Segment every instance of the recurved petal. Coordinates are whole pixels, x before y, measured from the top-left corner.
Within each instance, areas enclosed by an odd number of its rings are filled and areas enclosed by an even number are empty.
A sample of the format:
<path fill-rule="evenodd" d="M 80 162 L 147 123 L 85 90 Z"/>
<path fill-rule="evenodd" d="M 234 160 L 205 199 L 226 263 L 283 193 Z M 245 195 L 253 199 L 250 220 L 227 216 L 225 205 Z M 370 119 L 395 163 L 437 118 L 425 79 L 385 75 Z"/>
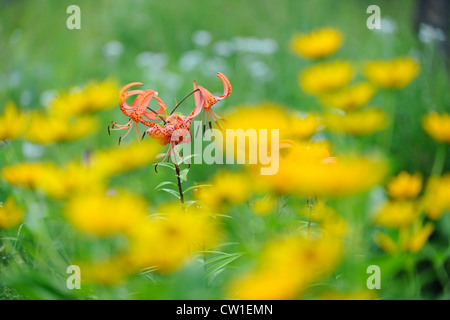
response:
<path fill-rule="evenodd" d="M 198 116 L 200 113 L 203 107 L 205 101 L 204 98 L 203 94 L 201 91 L 197 91 L 194 93 L 195 105 L 195 109 L 189 114 L 188 118 L 191 119 L 192 119 Z M 194 91 L 200 88 L 197 87 L 195 80 L 193 83 L 193 87 Z"/>
<path fill-rule="evenodd" d="M 224 87 L 224 93 L 222 96 L 216 97 L 214 97 L 218 100 L 221 100 L 226 98 L 230 95 L 232 91 L 232 87 L 230 82 L 225 75 L 219 72 L 218 71 L 217 76 L 222 80 Z"/>
<path fill-rule="evenodd" d="M 119 100 L 121 97 L 126 91 L 127 90 L 132 87 L 137 85 L 141 85 L 142 87 L 143 83 L 137 82 L 132 82 L 134 83 L 130 83 L 126 85 L 120 90 L 119 95 Z"/>

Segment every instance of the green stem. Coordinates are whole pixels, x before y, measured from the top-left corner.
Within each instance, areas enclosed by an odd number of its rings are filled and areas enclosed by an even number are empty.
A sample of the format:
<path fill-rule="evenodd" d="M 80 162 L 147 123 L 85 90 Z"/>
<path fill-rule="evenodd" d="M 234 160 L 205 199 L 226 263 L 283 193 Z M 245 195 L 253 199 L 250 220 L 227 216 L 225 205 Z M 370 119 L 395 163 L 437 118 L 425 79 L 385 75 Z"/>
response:
<path fill-rule="evenodd" d="M 151 108 L 149 107 L 146 108 L 149 110 L 159 117 L 164 123 L 164 125 L 167 123 L 164 117 L 159 114 L 156 114 L 158 113 Z"/>
<path fill-rule="evenodd" d="M 180 196 L 180 200 L 183 205 L 184 203 L 184 196 L 181 183 L 180 175 L 180 171 L 178 166 L 175 162 L 175 166 L 177 178 L 178 187 Z"/>
<path fill-rule="evenodd" d="M 197 89 L 193 91 L 183 98 L 174 108 L 170 114 L 171 115 L 172 115 L 181 103 L 185 101 L 189 96 L 198 91 L 200 90 L 198 89 Z"/>
<path fill-rule="evenodd" d="M 439 144 L 436 153 L 433 166 L 431 171 L 431 175 L 434 176 L 438 176 L 442 173 L 444 166 L 446 154 L 446 145 L 444 144 Z"/>

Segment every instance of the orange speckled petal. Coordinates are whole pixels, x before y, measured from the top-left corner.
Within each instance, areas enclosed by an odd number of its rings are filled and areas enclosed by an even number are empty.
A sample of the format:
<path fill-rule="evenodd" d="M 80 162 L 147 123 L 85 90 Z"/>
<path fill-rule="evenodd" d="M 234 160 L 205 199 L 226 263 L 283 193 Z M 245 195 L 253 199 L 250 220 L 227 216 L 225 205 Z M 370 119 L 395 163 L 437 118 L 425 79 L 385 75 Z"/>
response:
<path fill-rule="evenodd" d="M 218 100 L 221 100 L 226 98 L 230 95 L 232 91 L 232 87 L 230 82 L 225 75 L 219 72 L 218 71 L 217 76 L 222 80 L 224 87 L 224 93 L 222 96 L 216 97 L 214 97 Z"/>

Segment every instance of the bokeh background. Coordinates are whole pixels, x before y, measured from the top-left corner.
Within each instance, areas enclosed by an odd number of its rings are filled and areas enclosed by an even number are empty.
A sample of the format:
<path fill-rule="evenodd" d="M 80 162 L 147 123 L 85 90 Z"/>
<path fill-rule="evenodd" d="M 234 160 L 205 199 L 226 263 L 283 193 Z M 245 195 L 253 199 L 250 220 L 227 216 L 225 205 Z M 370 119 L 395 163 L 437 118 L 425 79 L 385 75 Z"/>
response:
<path fill-rule="evenodd" d="M 235 90 L 225 104 L 217 107 L 229 108 L 235 105 L 271 100 L 297 110 L 313 110 L 318 108 L 316 100 L 298 89 L 297 73 L 310 62 L 292 55 L 288 46 L 293 33 L 330 25 L 343 30 L 345 37 L 345 44 L 335 57 L 363 62 L 367 60 L 410 55 L 423 62 L 423 70 L 408 92 L 401 92 L 397 98 L 399 103 L 392 151 L 402 168 L 427 172 L 433 159 L 435 146 L 427 136 L 417 134 L 421 131 L 419 114 L 425 114 L 430 110 L 443 111 L 449 100 L 448 77 L 441 52 L 432 44 L 421 42 L 416 25 L 418 2 L 411 0 L 399 2 L 377 1 L 381 9 L 382 27 L 380 31 L 369 30 L 366 26 L 367 15 L 366 10 L 372 1 L 345 1 L 339 2 L 323 0 L 314 2 L 296 1 L 231 1 L 226 3 L 194 1 L 188 5 L 175 2 L 141 1 L 124 2 L 116 1 L 39 1 L 3 1 L 1 13 L 1 84 L 0 98 L 4 101 L 11 99 L 18 102 L 26 109 L 41 108 L 48 94 L 55 90 L 68 89 L 75 85 L 82 85 L 93 79 L 116 78 L 123 84 L 140 80 L 149 88 L 157 88 L 162 99 L 169 104 L 181 99 L 192 87 L 192 79 L 199 83 L 214 82 L 217 91 L 221 91 L 221 83 L 215 79 L 217 70 L 227 74 Z M 67 6 L 77 4 L 81 9 L 81 30 L 70 30 L 66 28 Z M 114 144 L 102 131 L 98 136 L 82 143 Z M 116 109 L 104 114 L 105 122 L 120 118 L 120 110 Z M 191 106 L 185 105 L 183 111 L 190 110 Z M 374 99 L 373 105 L 382 103 Z"/>
<path fill-rule="evenodd" d="M 172 106 L 192 90 L 192 81 L 209 84 L 210 92 L 221 93 L 222 85 L 216 75 L 218 71 L 226 74 L 233 86 L 233 94 L 214 108 L 220 114 L 237 106 L 272 101 L 294 111 L 317 111 L 321 108 L 316 99 L 303 92 L 298 86 L 298 72 L 312 63 L 293 54 L 289 45 L 293 34 L 298 31 L 306 32 L 326 25 L 341 30 L 344 35 L 344 44 L 334 57 L 351 61 L 359 72 L 365 61 L 376 59 L 389 59 L 400 56 L 411 56 L 421 63 L 421 73 L 406 89 L 395 94 L 397 109 L 391 150 L 386 150 L 390 158 L 392 174 L 402 170 L 429 175 L 438 145 L 422 130 L 421 117 L 432 110 L 439 112 L 449 111 L 450 95 L 448 76 L 448 53 L 445 41 L 435 40 L 436 35 L 420 23 L 421 16 L 420 1 L 325 0 L 313 1 L 283 0 L 244 1 L 240 0 L 218 1 L 195 0 L 191 1 L 121 1 L 115 0 L 83 1 L 5 1 L 0 3 L 0 114 L 7 101 L 13 101 L 24 111 L 44 108 L 58 91 L 81 87 L 92 80 L 115 79 L 120 86 L 137 81 L 144 83 L 145 88 L 155 88 L 168 106 Z M 14 143 L 0 150 L 0 168 L 8 162 L 6 153 L 29 154 L 32 160 L 54 160 L 55 152 L 59 152 L 58 163 L 82 156 L 84 151 L 116 146 L 119 134 L 108 135 L 107 127 L 112 119 L 123 124 L 127 119 L 117 107 L 98 114 L 102 128 L 95 134 L 64 146 L 61 152 L 58 146 L 42 147 L 31 146 L 27 143 Z M 126 188 L 132 192 L 142 193 L 154 204 L 163 203 L 172 196 L 161 191 L 156 197 L 153 190 L 162 181 L 173 179 L 173 172 L 162 170 L 156 175 L 151 166 L 123 174 L 115 179 L 114 186 L 127 183 Z M 192 165 L 188 180 L 195 182 L 207 181 L 221 166 Z M 370 30 L 366 27 L 367 7 L 375 3 L 381 8 L 382 30 Z M 161 286 L 160 291 L 149 296 L 157 298 L 210 298 L 209 291 L 198 291 L 194 294 L 166 292 L 167 287 Z M 77 4 L 81 9 L 81 30 L 69 30 L 66 26 L 67 6 Z M 12 189 L 0 181 L 0 199 L 6 198 Z M 190 112 L 194 105 L 192 98 L 179 109 L 184 112 Z M 442 293 L 444 288 L 431 286 L 427 297 Z M 383 105 L 385 96 L 379 94 L 372 100 L 372 105 Z M 450 169 L 450 157 L 446 158 L 444 172 Z M 186 280 L 186 273 L 170 279 L 175 283 L 179 277 Z M 6 298 L 15 297 L 15 291 L 4 293 Z M 120 297 L 120 292 L 115 292 L 105 296 Z M 411 297 L 403 291 L 399 297 Z M 375 140 L 365 140 L 368 146 Z M 136 139 L 132 132 L 128 139 Z M 184 286 L 196 286 L 190 282 Z"/>

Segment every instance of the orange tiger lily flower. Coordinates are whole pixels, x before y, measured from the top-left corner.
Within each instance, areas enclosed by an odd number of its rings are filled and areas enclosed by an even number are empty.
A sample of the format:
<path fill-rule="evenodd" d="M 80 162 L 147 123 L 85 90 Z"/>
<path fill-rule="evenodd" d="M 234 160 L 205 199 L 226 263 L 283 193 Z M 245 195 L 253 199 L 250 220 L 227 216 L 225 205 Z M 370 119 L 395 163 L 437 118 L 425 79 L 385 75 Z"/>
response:
<path fill-rule="evenodd" d="M 152 123 L 151 127 L 146 132 L 147 134 L 158 142 L 163 145 L 169 144 L 169 148 L 163 157 L 163 158 L 155 167 L 155 172 L 158 165 L 166 160 L 169 155 L 170 155 L 174 163 L 178 162 L 176 158 L 183 159 L 176 149 L 177 144 L 187 144 L 191 142 L 191 136 L 190 132 L 191 120 L 187 117 L 182 115 L 174 114 L 166 118 L 166 124 L 162 127 L 156 123 Z"/>
<path fill-rule="evenodd" d="M 194 80 L 193 85 L 194 91 L 198 89 L 194 94 L 196 108 L 189 114 L 188 118 L 191 119 L 199 115 L 202 110 L 204 110 L 202 117 L 202 123 L 204 119 L 209 122 L 210 129 L 211 127 L 211 123 L 210 116 L 219 127 L 221 127 L 217 119 L 224 120 L 223 118 L 219 116 L 212 110 L 212 106 L 217 103 L 217 102 L 226 98 L 231 94 L 232 88 L 230 82 L 224 74 L 218 72 L 217 75 L 222 81 L 224 86 L 224 91 L 223 95 L 219 96 L 215 96 L 211 94 L 208 90 L 201 86 L 197 86 Z"/>
<path fill-rule="evenodd" d="M 166 107 L 163 101 L 158 97 L 158 93 L 151 89 L 143 91 L 144 90 L 134 90 L 127 92 L 126 91 L 133 86 L 138 85 L 144 85 L 139 82 L 135 82 L 128 84 L 122 88 L 119 94 L 119 106 L 123 113 L 130 118 L 129 122 L 123 125 L 120 125 L 112 121 L 112 128 L 108 128 L 108 132 L 111 130 L 124 130 L 128 129 L 127 133 L 118 140 L 120 144 L 121 139 L 127 136 L 136 122 L 136 132 L 139 139 L 140 135 L 138 127 L 138 123 L 142 123 L 147 126 L 152 126 L 155 124 L 149 120 L 155 121 L 156 120 L 162 119 L 159 115 L 164 113 L 166 111 Z M 154 98 L 158 101 L 157 103 L 160 107 L 154 112 L 148 112 L 146 111 L 152 98 Z M 138 95 L 131 106 L 127 105 L 126 99 L 134 95 Z M 149 119 L 145 121 L 144 117 Z"/>

